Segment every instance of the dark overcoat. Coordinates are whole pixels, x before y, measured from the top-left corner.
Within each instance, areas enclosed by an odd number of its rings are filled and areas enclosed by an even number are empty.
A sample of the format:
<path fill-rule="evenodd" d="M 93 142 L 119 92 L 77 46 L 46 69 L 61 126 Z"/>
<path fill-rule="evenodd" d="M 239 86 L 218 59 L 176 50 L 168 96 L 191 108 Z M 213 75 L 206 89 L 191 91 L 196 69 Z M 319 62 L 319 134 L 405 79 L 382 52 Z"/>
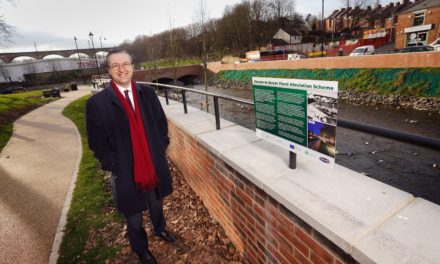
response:
<path fill-rule="evenodd" d="M 102 169 L 112 172 L 113 193 L 118 211 L 126 215 L 131 215 L 147 209 L 147 205 L 142 191 L 135 188 L 133 169 L 133 159 L 129 123 L 127 115 L 114 90 L 110 86 L 94 95 L 87 101 L 86 110 L 86 127 L 89 147 L 93 151 L 96 158 L 100 161 Z M 166 149 L 169 143 L 167 120 L 161 105 L 153 88 L 136 84 L 136 91 L 138 95 L 141 113 L 156 174 L 158 179 L 157 192 L 160 199 L 172 193 L 172 179 L 170 174 L 166 157 Z M 137 108 L 135 113 L 139 113 Z"/>

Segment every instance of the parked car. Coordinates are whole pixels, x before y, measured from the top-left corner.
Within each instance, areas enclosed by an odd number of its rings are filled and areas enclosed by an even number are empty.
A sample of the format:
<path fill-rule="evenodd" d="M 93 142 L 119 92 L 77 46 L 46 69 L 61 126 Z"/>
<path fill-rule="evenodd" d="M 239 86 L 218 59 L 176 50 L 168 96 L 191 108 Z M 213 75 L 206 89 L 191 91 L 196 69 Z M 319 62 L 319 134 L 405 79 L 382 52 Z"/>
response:
<path fill-rule="evenodd" d="M 292 60 L 305 59 L 306 57 L 304 55 L 295 53 L 293 54 L 288 54 L 287 60 Z"/>
<path fill-rule="evenodd" d="M 25 90 L 25 88 L 21 86 L 16 86 L 14 87 L 9 87 L 5 88 L 0 91 L 1 94 L 9 94 L 17 92 L 24 92 Z"/>
<path fill-rule="evenodd" d="M 434 50 L 439 51 L 440 51 L 440 38 L 437 39 L 433 42 L 430 44 L 428 45 L 434 48 Z"/>
<path fill-rule="evenodd" d="M 402 53 L 419 52 L 433 51 L 434 49 L 433 47 L 429 46 L 409 46 L 411 47 L 406 47 L 400 50 L 399 52 Z"/>
<path fill-rule="evenodd" d="M 375 50 L 373 45 L 367 45 L 365 46 L 361 46 L 355 49 L 351 52 L 349 56 L 358 56 L 367 55 L 371 55 L 375 54 Z"/>

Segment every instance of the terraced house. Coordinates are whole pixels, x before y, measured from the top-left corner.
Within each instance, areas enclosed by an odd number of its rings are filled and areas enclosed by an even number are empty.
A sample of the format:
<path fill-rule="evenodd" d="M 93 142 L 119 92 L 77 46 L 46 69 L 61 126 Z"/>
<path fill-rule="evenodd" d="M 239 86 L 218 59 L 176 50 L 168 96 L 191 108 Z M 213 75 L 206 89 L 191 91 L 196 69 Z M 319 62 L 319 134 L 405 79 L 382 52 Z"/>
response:
<path fill-rule="evenodd" d="M 419 0 L 408 6 L 399 13 L 396 34 L 395 48 L 400 49 L 405 47 L 427 45 L 433 42 L 440 37 L 440 32 L 439 28 L 440 24 L 440 0 Z"/>

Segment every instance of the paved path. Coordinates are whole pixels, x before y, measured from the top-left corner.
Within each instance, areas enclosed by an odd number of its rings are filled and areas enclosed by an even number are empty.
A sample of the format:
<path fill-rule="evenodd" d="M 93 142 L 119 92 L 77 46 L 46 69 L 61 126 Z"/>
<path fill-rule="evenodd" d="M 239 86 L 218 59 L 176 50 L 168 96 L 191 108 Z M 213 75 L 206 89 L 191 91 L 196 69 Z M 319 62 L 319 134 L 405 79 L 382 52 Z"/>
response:
<path fill-rule="evenodd" d="M 62 115 L 63 109 L 72 101 L 91 92 L 87 87 L 81 86 L 78 91 L 61 94 L 63 98 L 34 110 L 21 118 L 14 123 L 14 133 L 7 145 L 0 154 L 0 264 L 18 263 L 23 264 L 30 263 L 35 264 L 48 263 L 52 245 L 59 221 L 62 208 L 73 176 L 76 172 L 80 149 L 80 142 L 74 124 Z"/>

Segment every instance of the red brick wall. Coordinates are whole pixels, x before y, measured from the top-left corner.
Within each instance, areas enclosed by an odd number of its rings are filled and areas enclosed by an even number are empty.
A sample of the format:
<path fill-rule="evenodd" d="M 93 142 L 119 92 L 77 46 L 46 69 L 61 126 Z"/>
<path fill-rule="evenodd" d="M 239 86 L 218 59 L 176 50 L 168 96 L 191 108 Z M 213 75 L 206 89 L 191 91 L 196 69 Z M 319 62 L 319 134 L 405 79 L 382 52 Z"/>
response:
<path fill-rule="evenodd" d="M 357 263 L 352 258 L 294 214 L 265 193 L 204 147 L 195 139 L 169 120 L 169 131 L 171 139 L 171 144 L 168 150 L 169 157 L 180 169 L 191 187 L 203 201 L 210 213 L 222 226 L 237 248 L 250 263 L 330 263 L 334 264 L 341 263 Z"/>
<path fill-rule="evenodd" d="M 217 73 L 223 70 L 239 70 L 262 69 L 298 69 L 302 68 L 307 69 L 360 68 L 395 68 L 428 67 L 440 67 L 440 52 L 416 52 L 412 53 L 379 54 L 366 56 L 358 56 L 352 57 L 348 56 L 334 57 L 312 58 L 297 60 L 288 60 L 266 61 L 255 63 L 226 64 L 216 63 L 209 63 L 208 68 L 211 72 Z"/>

